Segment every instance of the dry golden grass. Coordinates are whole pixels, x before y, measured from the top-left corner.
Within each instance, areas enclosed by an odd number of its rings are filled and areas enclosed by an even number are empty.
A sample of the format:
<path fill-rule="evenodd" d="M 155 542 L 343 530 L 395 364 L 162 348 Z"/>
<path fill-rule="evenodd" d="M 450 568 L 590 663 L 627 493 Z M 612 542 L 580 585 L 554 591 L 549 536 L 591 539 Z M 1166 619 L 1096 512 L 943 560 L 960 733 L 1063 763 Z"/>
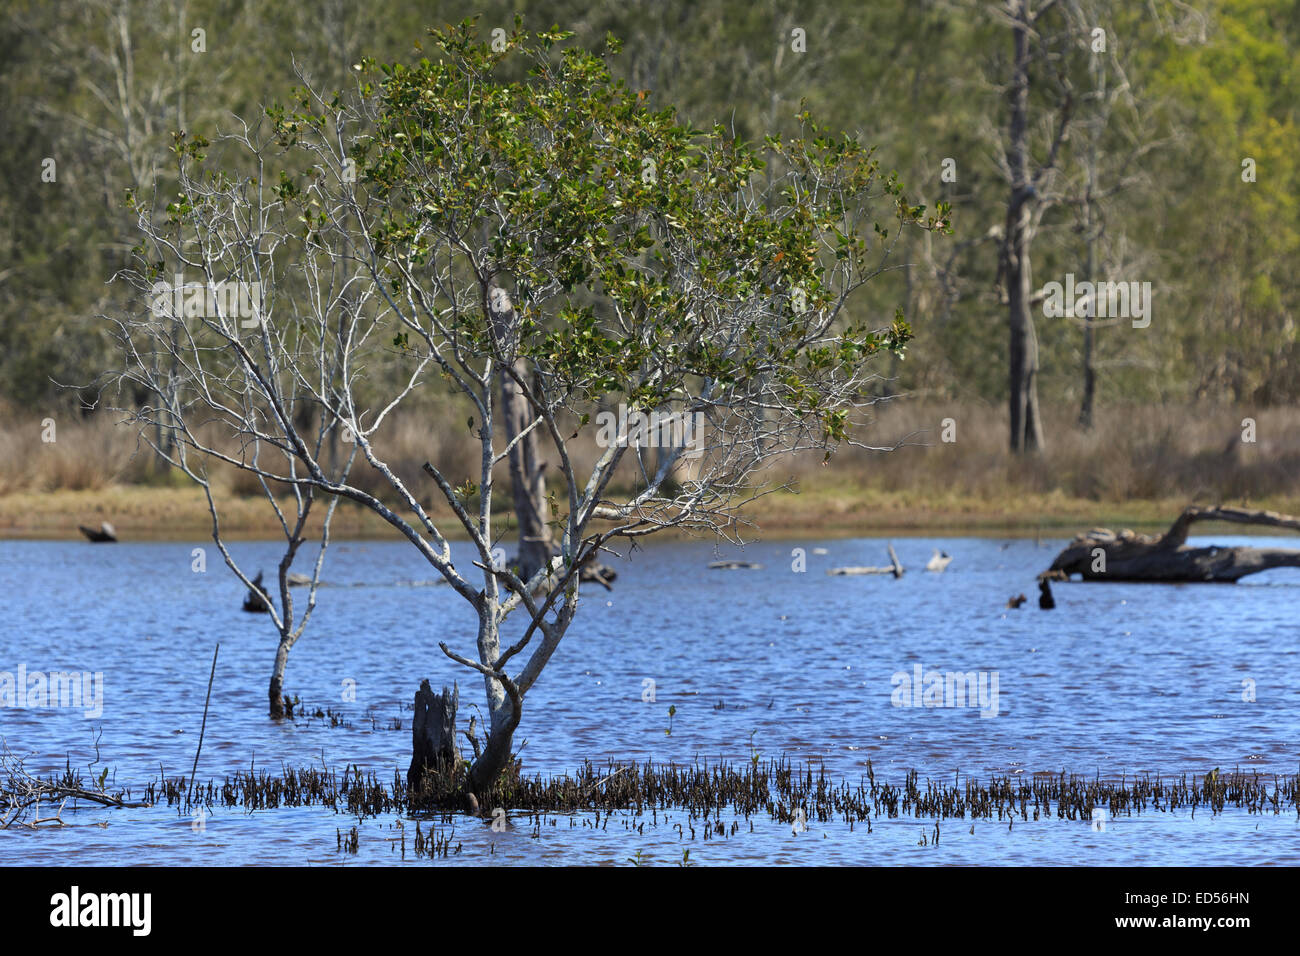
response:
<path fill-rule="evenodd" d="M 900 401 L 883 407 L 874 426 L 858 437 L 875 444 L 900 446 L 887 453 L 846 447 L 824 467 L 818 455 L 780 463 L 766 476 L 776 484 L 793 477 L 801 494 L 776 493 L 758 501 L 745 512 L 763 531 L 966 530 L 1059 530 L 1099 524 L 1164 525 L 1187 502 L 1233 502 L 1294 512 L 1300 509 L 1300 408 L 1252 410 L 1175 407 L 1114 407 L 1101 410 L 1094 430 L 1082 432 L 1064 410 L 1048 413 L 1046 451 L 1016 458 L 1007 454 L 1005 408 Z M 107 416 L 58 422 L 55 443 L 43 443 L 41 420 L 10 417 L 0 428 L 0 534 L 76 535 L 76 525 L 111 520 L 124 536 L 207 535 L 211 521 L 203 494 L 181 475 L 158 471 L 147 447 Z M 478 447 L 466 419 L 454 406 L 432 415 L 407 414 L 393 421 L 377 448 L 409 487 L 420 489 L 434 514 L 450 518 L 420 468 L 432 460 L 455 482 L 477 475 Z M 277 525 L 256 479 L 232 468 L 217 472 L 223 526 L 234 535 L 274 534 Z M 343 504 L 335 528 L 338 535 L 387 535 L 387 528 L 359 509 Z M 354 470 L 354 483 L 391 500 L 382 478 L 363 462 Z M 572 452 L 579 467 L 589 464 L 599 451 L 589 439 Z M 1242 419 L 1256 419 L 1256 442 L 1242 442 Z M 956 442 L 942 442 L 943 419 L 955 420 Z"/>
<path fill-rule="evenodd" d="M 852 448 L 839 453 L 828 468 L 819 469 L 816 461 L 795 462 L 794 470 L 809 481 L 911 496 L 935 502 L 949 496 L 1012 504 L 1025 494 L 1117 503 L 1138 500 L 1247 500 L 1289 498 L 1300 494 L 1300 409 L 1284 408 L 1259 410 L 1185 407 L 1113 407 L 1100 410 L 1093 430 L 1078 429 L 1071 411 L 1048 410 L 1045 423 L 1046 449 L 1041 453 L 1016 457 L 1007 453 L 1007 409 L 899 402 L 890 404 L 863 437 L 874 444 L 906 443 L 888 454 Z M 1242 420 L 1254 418 L 1256 442 L 1243 442 Z M 955 442 L 943 442 L 943 420 L 951 417 L 955 425 Z"/>

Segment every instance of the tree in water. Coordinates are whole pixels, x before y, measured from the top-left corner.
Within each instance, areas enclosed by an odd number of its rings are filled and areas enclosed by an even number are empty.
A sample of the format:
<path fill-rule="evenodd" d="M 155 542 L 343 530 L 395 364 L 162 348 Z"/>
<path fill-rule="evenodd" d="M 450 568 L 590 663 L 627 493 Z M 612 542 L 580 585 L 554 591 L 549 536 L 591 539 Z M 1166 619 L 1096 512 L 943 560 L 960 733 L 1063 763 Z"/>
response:
<path fill-rule="evenodd" d="M 160 272 L 182 267 L 203 282 L 261 283 L 262 321 L 251 335 L 226 315 L 189 317 L 183 336 L 166 336 L 149 321 L 118 319 L 123 354 L 133 375 L 146 374 L 139 357 L 178 343 L 177 404 L 165 412 L 185 453 L 225 461 L 278 488 L 356 502 L 400 533 L 467 604 L 476 624 L 460 641 L 439 643 L 446 656 L 481 677 L 486 701 L 486 735 L 464 780 L 470 793 L 486 793 L 507 767 L 527 696 L 557 652 L 579 606 L 580 571 L 599 556 L 669 527 L 738 539 L 738 509 L 770 489 L 760 472 L 784 455 L 812 449 L 828 456 L 866 416 L 875 355 L 902 352 L 911 334 L 900 312 L 882 324 L 851 312 L 850 296 L 884 269 L 900 235 L 911 227 L 950 232 L 943 205 L 927 217 L 865 147 L 799 116 L 801 136 L 766 141 L 762 153 L 717 128 L 697 131 L 611 77 L 607 61 L 619 51 L 612 37 L 600 53 L 573 47 L 564 32 L 525 33 L 517 22 L 481 41 L 473 21 L 430 34 L 432 55 L 413 64 L 357 63 L 357 88 L 337 95 L 302 86 L 291 104 L 268 109 L 266 121 L 220 138 L 222 166 L 209 163 L 207 140 L 178 137 L 180 195 L 163 223 L 141 216 L 146 241 L 131 280 L 146 294 Z M 442 385 L 465 399 L 479 453 L 468 475 L 447 461 L 422 466 L 449 520 L 424 503 L 427 492 L 389 465 L 387 426 L 401 404 Z M 547 525 L 559 554 L 528 570 L 492 558 L 503 532 L 492 516 L 499 465 L 527 482 L 539 480 L 541 447 L 549 461 L 554 512 L 519 517 Z M 323 463 L 322 438 L 330 427 L 346 429 L 368 482 Z M 220 423 L 263 456 L 225 452 L 197 423 Z M 454 561 L 446 521 L 459 525 L 473 557 Z M 310 400 L 318 427 L 305 434 L 290 406 Z M 414 617 L 392 640 L 417 640 L 428 625 Z M 136 408 L 142 424 L 159 412 Z"/>

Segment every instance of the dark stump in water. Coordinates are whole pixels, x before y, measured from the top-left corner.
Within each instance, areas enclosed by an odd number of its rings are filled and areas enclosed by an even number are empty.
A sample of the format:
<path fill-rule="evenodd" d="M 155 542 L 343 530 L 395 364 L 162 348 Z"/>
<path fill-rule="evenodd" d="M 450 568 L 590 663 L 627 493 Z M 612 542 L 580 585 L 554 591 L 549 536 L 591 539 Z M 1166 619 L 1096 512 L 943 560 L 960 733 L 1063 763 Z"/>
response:
<path fill-rule="evenodd" d="M 440 694 L 434 694 L 427 679 L 422 681 L 415 696 L 412 735 L 413 756 L 407 774 L 408 787 L 413 791 L 419 790 L 427 773 L 433 772 L 450 777 L 460 757 L 455 742 L 455 725 L 458 706 L 458 685 L 449 690 L 445 686 Z"/>

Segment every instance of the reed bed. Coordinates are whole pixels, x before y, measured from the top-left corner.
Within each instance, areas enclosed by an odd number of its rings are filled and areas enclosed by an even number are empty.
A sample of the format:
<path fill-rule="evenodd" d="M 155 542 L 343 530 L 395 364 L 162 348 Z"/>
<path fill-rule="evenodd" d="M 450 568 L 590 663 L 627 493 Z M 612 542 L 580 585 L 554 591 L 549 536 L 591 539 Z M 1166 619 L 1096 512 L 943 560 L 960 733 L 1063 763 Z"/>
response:
<path fill-rule="evenodd" d="M 1203 811 L 1216 815 L 1229 808 L 1260 814 L 1300 813 L 1300 774 L 1280 775 L 1237 770 L 1168 778 L 1146 774 L 1112 780 L 1060 772 L 978 779 L 957 773 L 950 779 L 922 779 L 912 770 L 900 785 L 876 778 L 871 762 L 856 783 L 831 777 L 824 768 L 776 758 L 739 764 L 642 764 L 610 762 L 601 767 L 587 761 L 575 774 L 548 778 L 519 776 L 502 781 L 480 804 L 486 817 L 498 806 L 514 816 L 625 812 L 654 818 L 668 810 L 686 810 L 688 820 L 708 820 L 727 810 L 745 818 L 765 816 L 779 823 L 841 821 L 849 825 L 899 817 L 1001 821 L 1091 820 L 1095 808 L 1104 808 L 1112 818 L 1151 812 Z M 246 771 L 195 788 L 192 803 L 254 812 L 287 807 L 318 806 L 361 818 L 395 813 L 438 817 L 448 822 L 463 814 L 464 802 L 457 780 L 430 773 L 415 792 L 396 771 L 390 781 L 355 766 L 341 770 L 284 768 L 278 773 Z M 184 778 L 149 782 L 139 798 L 145 803 L 189 807 Z"/>
<path fill-rule="evenodd" d="M 877 779 L 870 761 L 856 782 L 830 776 L 823 766 L 757 758 L 741 764 L 586 763 L 572 775 L 524 778 L 516 763 L 479 803 L 460 790 L 463 762 L 446 773 L 428 772 L 414 790 L 396 770 L 389 781 L 353 765 L 342 769 L 282 767 L 278 773 L 252 769 L 195 786 L 184 777 L 158 777 L 133 794 L 130 789 L 105 790 L 106 772 L 95 784 L 71 769 L 40 781 L 11 760 L 8 773 L 0 776 L 0 824 L 75 826 L 60 815 L 69 801 L 122 809 L 168 806 L 183 814 L 218 808 L 261 814 L 284 808 L 319 807 L 357 819 L 349 829 L 335 828 L 338 853 L 357 854 L 363 820 L 387 816 L 391 850 L 420 857 L 443 858 L 462 853 L 455 829 L 478 818 L 540 838 L 545 826 L 607 831 L 612 820 L 630 834 L 644 835 L 647 826 L 675 831 L 680 842 L 726 839 L 755 831 L 755 822 L 790 826 L 796 833 L 818 824 L 846 825 L 850 831 L 884 821 L 925 822 L 918 846 L 938 846 L 943 822 L 956 820 L 1007 825 L 1044 821 L 1093 822 L 1100 808 L 1104 820 L 1154 813 L 1221 814 L 1230 809 L 1260 815 L 1300 814 L 1300 777 L 1239 770 L 1167 777 L 1147 774 L 1110 780 L 1062 772 L 991 777 L 986 781 L 956 773 L 950 778 L 922 780 L 917 771 L 908 772 L 901 784 Z M 40 817 L 42 804 L 59 807 L 54 817 Z M 680 865 L 692 865 L 686 849 Z"/>

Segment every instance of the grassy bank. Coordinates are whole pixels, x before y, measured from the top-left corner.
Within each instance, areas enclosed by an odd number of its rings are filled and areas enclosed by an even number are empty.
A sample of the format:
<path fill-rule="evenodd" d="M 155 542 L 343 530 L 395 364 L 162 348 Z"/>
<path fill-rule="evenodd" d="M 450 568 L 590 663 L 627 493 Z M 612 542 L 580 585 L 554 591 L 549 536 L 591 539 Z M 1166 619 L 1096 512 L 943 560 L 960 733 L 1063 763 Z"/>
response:
<path fill-rule="evenodd" d="M 784 462 L 770 472 L 771 481 L 793 479 L 800 492 L 767 494 L 744 512 L 767 536 L 816 534 L 965 533 L 1064 535 L 1098 525 L 1143 529 L 1163 527 L 1188 503 L 1234 503 L 1300 514 L 1300 408 L 1115 407 L 1102 410 L 1092 431 L 1078 429 L 1068 408 L 1048 412 L 1046 451 L 1015 459 L 1005 452 L 1006 417 L 1004 408 L 909 400 L 889 404 L 859 438 L 890 451 L 845 447 L 824 467 L 819 455 Z M 56 442 L 41 441 L 42 421 L 11 416 L 0 422 L 0 536 L 76 537 L 78 525 L 111 521 L 124 538 L 209 536 L 212 522 L 204 495 L 181 476 L 158 473 L 148 448 L 107 416 L 59 421 Z M 428 490 L 420 465 L 429 459 L 457 481 L 476 474 L 478 449 L 456 408 L 396 418 L 375 446 L 409 487 Z M 275 535 L 278 527 L 254 480 L 230 470 L 216 476 L 223 529 L 239 537 Z M 342 504 L 334 530 L 341 537 L 388 536 L 390 529 L 353 505 Z M 383 479 L 364 466 L 353 474 L 355 484 L 384 496 Z M 572 454 L 580 472 L 600 451 L 577 443 Z M 427 493 L 425 504 L 452 529 L 451 511 Z M 1244 440 L 1243 419 L 1253 421 L 1252 441 Z"/>
<path fill-rule="evenodd" d="M 1064 537 L 1097 525 L 1151 530 L 1165 527 L 1187 502 L 1182 498 L 1105 502 L 1070 497 L 1059 493 L 1006 496 L 998 500 L 966 495 L 931 496 L 845 487 L 817 488 L 797 494 L 778 491 L 746 510 L 745 517 L 755 525 L 744 537 L 751 538 L 893 534 L 1001 534 L 1012 536 Z M 78 524 L 97 526 L 102 520 L 112 521 L 122 539 L 207 539 L 212 529 L 205 496 L 198 489 L 113 486 L 92 491 L 19 492 L 0 496 L 0 538 L 79 538 Z M 222 530 L 232 537 L 254 538 L 278 536 L 278 528 L 264 498 L 234 497 L 220 502 Z M 333 526 L 335 537 L 388 537 L 393 531 L 357 506 L 341 504 Z M 1254 500 L 1253 505 L 1293 513 L 1300 511 L 1300 498 Z M 1240 534 L 1248 530 L 1235 525 L 1229 533 Z"/>

